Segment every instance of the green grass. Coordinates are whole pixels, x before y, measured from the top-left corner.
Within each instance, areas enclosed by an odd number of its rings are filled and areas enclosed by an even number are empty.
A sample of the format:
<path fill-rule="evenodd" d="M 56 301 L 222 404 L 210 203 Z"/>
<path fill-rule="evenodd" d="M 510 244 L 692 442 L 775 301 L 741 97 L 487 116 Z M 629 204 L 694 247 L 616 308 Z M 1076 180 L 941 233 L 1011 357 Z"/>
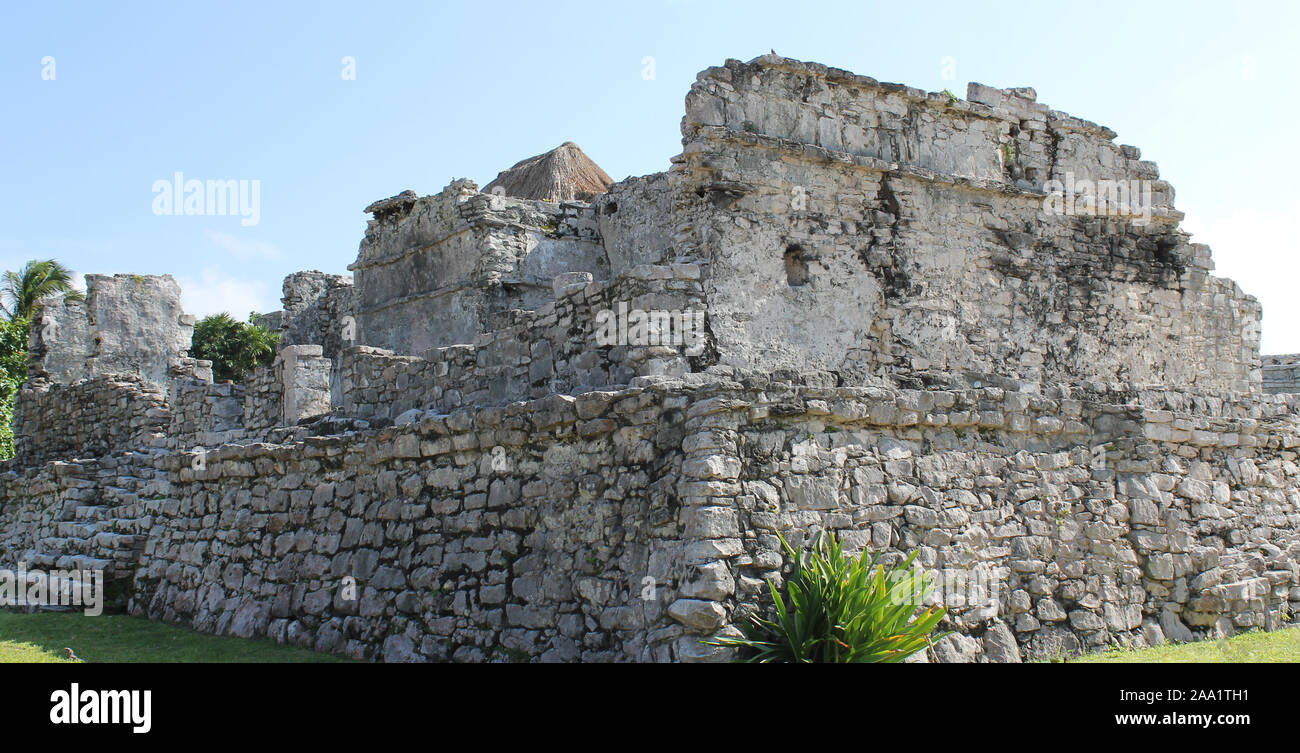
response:
<path fill-rule="evenodd" d="M 105 615 L 89 617 L 79 613 L 48 612 L 29 614 L 0 610 L 0 662 L 54 663 L 65 662 L 63 647 L 70 647 L 83 662 L 244 662 L 251 663 L 274 662 L 298 663 L 311 662 L 346 662 L 345 658 L 277 644 L 265 639 L 244 639 L 202 634 L 186 629 L 123 615 Z"/>
<path fill-rule="evenodd" d="M 1300 663 L 1300 628 L 1289 628 L 1272 632 L 1251 632 L 1227 639 L 1168 645 L 1138 650 L 1115 650 L 1084 656 L 1071 661 L 1091 663 Z"/>

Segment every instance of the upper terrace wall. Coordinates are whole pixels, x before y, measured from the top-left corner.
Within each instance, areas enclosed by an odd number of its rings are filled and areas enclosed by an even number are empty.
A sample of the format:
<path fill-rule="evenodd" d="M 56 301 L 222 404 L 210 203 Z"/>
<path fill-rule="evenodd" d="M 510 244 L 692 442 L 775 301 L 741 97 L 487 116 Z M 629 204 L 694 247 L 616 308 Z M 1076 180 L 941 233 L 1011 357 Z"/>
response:
<path fill-rule="evenodd" d="M 476 336 L 493 329 L 494 316 L 515 309 L 535 309 L 550 300 L 552 279 L 561 272 L 584 271 L 604 280 L 610 268 L 596 236 L 594 215 L 588 206 L 577 201 L 559 204 L 478 193 L 474 182 L 460 179 L 437 195 L 418 198 L 411 192 L 376 203 L 366 209 L 374 214 L 356 260 L 349 268 L 355 273 L 359 344 L 411 355 L 435 347 L 472 342 Z"/>
<path fill-rule="evenodd" d="M 133 375 L 159 385 L 167 384 L 169 368 L 181 361 L 189 348 L 193 332 L 194 317 L 184 314 L 180 302 L 180 288 L 171 276 L 120 275 L 86 275 L 87 290 L 84 302 L 51 301 L 39 307 L 31 328 L 31 374 L 64 383 L 100 376 Z"/>
<path fill-rule="evenodd" d="M 54 459 L 95 457 L 127 449 L 159 448 L 165 446 L 171 416 L 166 393 L 154 384 L 132 376 L 107 376 L 86 379 L 73 384 L 64 384 L 37 378 L 28 381 L 17 394 L 15 406 L 15 462 L 20 465 L 34 464 Z"/>
<path fill-rule="evenodd" d="M 637 376 L 681 376 L 709 362 L 707 343 L 702 339 L 694 349 L 687 342 L 671 343 L 671 332 L 663 332 L 662 344 L 602 342 L 597 338 L 601 313 L 618 313 L 622 303 L 628 310 L 685 312 L 697 317 L 693 328 L 703 336 L 706 326 L 699 266 L 684 264 L 669 266 L 643 266 L 630 268 L 611 281 L 569 285 L 558 290 L 554 301 L 534 311 L 516 311 L 517 322 L 477 338 L 472 344 L 433 348 L 419 356 L 406 356 L 364 347 L 347 350 L 342 358 L 343 415 L 366 418 L 396 418 L 410 409 L 452 410 L 469 405 L 485 405 L 541 397 L 552 393 L 571 394 L 629 384 Z"/>
<path fill-rule="evenodd" d="M 972 85 L 971 96 L 997 105 L 958 101 L 808 63 L 765 57 L 746 65 L 735 61 L 702 73 L 687 99 L 681 165 L 671 175 L 682 207 L 694 198 L 692 236 L 678 246 L 710 261 L 707 285 L 711 324 L 722 362 L 748 366 L 818 368 L 853 374 L 939 372 L 1007 375 L 1031 383 L 1094 381 L 1248 390 L 1259 385 L 1259 304 L 1229 281 L 1210 277 L 1209 248 L 1188 243 L 1172 207 L 1172 190 L 1134 148 L 1111 144 L 1112 131 L 1046 108 L 1028 98 Z M 1048 213 L 1044 207 L 1043 180 L 1072 178 L 1150 180 L 1150 221 L 1127 214 L 1098 217 Z"/>
<path fill-rule="evenodd" d="M 1262 356 L 1263 390 L 1268 393 L 1295 393 L 1300 392 L 1300 354 L 1280 354 Z"/>

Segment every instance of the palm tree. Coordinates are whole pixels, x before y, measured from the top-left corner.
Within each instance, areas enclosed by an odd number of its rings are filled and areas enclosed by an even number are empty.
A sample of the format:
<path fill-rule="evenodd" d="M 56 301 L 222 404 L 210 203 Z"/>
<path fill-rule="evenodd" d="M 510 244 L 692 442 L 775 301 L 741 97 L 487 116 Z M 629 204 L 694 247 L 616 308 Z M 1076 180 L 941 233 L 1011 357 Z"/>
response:
<path fill-rule="evenodd" d="M 248 372 L 260 365 L 267 365 L 272 362 L 280 335 L 252 323 L 259 315 L 255 312 L 250 314 L 250 323 L 239 322 L 226 312 L 205 316 L 196 323 L 192 339 L 191 353 L 194 357 L 212 361 L 214 380 L 241 382 Z"/>
<path fill-rule="evenodd" d="M 5 271 L 0 289 L 0 308 L 9 319 L 27 319 L 31 317 L 38 301 L 49 295 L 62 294 L 66 300 L 83 300 L 83 295 L 72 286 L 72 271 L 55 260 L 30 260 L 20 273 Z"/>

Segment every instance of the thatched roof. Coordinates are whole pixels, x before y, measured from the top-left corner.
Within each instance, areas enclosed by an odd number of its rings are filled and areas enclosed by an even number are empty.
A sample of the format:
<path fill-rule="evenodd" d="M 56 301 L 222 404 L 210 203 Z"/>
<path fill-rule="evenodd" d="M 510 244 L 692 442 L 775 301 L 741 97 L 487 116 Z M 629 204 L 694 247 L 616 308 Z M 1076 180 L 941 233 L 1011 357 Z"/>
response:
<path fill-rule="evenodd" d="M 510 168 L 498 174 L 497 178 L 483 188 L 483 192 L 490 193 L 496 188 L 503 189 L 505 194 L 512 197 L 553 201 L 575 200 L 588 201 L 607 190 L 615 182 L 573 142 L 566 142 L 557 148 L 537 156 L 520 161 Z"/>

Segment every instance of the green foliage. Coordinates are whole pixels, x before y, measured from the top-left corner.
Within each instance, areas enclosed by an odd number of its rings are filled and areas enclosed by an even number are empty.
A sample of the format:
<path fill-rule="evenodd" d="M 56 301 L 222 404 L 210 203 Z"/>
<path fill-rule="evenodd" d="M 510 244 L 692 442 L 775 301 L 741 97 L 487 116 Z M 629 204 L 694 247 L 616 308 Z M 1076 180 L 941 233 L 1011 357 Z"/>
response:
<path fill-rule="evenodd" d="M 787 596 L 780 595 L 774 583 L 768 582 L 776 609 L 775 621 L 754 616 L 745 628 L 745 638 L 721 638 L 709 644 L 742 647 L 753 652 L 748 661 L 760 663 L 849 663 L 898 662 L 931 644 L 930 634 L 946 614 L 946 608 L 931 607 L 918 614 L 929 584 L 924 576 L 909 569 L 917 553 L 888 569 L 864 552 L 856 558 L 845 555 L 841 541 L 826 533 L 818 539 L 811 553 L 796 553 L 783 537 L 780 542 L 795 565 L 786 587 Z"/>
<path fill-rule="evenodd" d="M 949 90 L 945 88 L 942 93 L 946 95 L 949 99 L 950 103 L 954 104 L 958 102 L 959 98 L 953 93 Z"/>
<path fill-rule="evenodd" d="M 29 322 L 25 319 L 0 319 L 0 461 L 14 457 L 13 417 L 15 398 L 27 376 Z"/>
<path fill-rule="evenodd" d="M 39 300 L 49 295 L 62 294 L 66 300 L 81 300 L 84 296 L 72 286 L 72 271 L 55 260 L 30 260 L 20 272 L 6 271 L 0 284 L 0 309 L 10 319 L 30 319 Z"/>
<path fill-rule="evenodd" d="M 252 323 L 259 315 L 255 312 L 251 313 L 247 323 L 238 321 L 225 312 L 204 317 L 196 323 L 190 352 L 193 357 L 212 361 L 214 380 L 239 382 L 243 380 L 249 371 L 260 365 L 267 365 L 272 362 L 279 339 L 279 334 Z"/>
<path fill-rule="evenodd" d="M 0 460 L 12 458 L 14 454 L 13 422 L 15 398 L 27 376 L 29 323 L 42 298 L 62 294 L 65 300 L 82 300 L 85 296 L 72 285 L 72 271 L 55 260 L 30 260 L 20 272 L 6 271 L 0 277 L 0 310 L 5 318 L 0 321 Z"/>

